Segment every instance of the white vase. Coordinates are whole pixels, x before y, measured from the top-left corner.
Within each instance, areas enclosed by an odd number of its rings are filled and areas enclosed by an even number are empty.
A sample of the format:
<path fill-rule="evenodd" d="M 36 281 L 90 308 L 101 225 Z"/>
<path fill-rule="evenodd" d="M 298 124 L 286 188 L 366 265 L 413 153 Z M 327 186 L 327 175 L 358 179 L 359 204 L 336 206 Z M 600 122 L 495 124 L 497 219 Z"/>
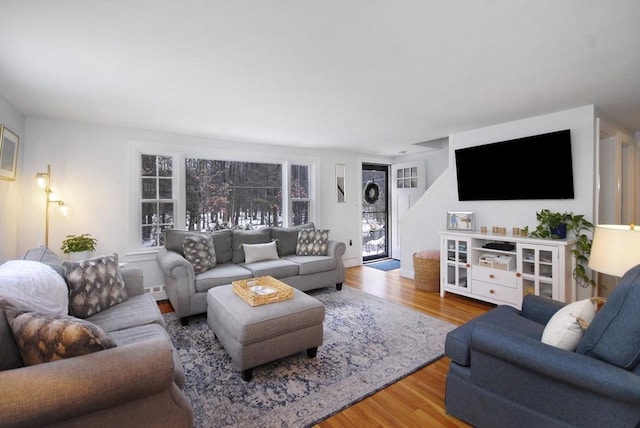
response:
<path fill-rule="evenodd" d="M 89 251 L 83 251 L 81 252 L 72 252 L 67 254 L 67 256 L 68 260 L 73 261 L 79 261 L 90 258 L 91 256 L 91 252 Z"/>

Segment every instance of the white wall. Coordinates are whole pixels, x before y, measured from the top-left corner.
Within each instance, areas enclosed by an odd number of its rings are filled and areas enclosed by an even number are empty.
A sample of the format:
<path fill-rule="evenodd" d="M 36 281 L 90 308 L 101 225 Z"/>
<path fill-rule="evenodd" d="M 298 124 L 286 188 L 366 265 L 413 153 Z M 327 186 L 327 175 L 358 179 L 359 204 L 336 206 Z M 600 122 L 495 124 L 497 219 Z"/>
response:
<path fill-rule="evenodd" d="M 25 139 L 25 118 L 4 98 L 0 95 L 0 124 L 2 124 L 16 134 L 19 138 L 19 149 L 16 170 L 16 180 L 12 181 L 0 180 L 0 263 L 10 259 L 14 258 L 18 247 L 18 220 L 20 212 L 20 205 L 21 201 L 20 186 L 24 178 L 23 166 Z"/>
<path fill-rule="evenodd" d="M 595 114 L 593 105 L 496 125 L 451 135 L 449 139 L 449 166 L 444 172 L 427 190 L 424 195 L 412 208 L 403 220 L 401 228 L 401 275 L 413 279 L 413 254 L 424 249 L 439 249 L 439 232 L 446 230 L 446 211 L 474 211 L 476 218 L 476 226 L 487 225 L 490 231 L 492 226 L 502 226 L 507 228 L 528 226 L 532 230 L 537 224 L 534 214 L 544 208 L 548 208 L 554 211 L 567 211 L 585 215 L 587 219 L 593 219 L 594 199 L 594 124 Z M 499 201 L 458 201 L 454 154 L 456 149 L 555 131 L 567 128 L 571 130 L 575 199 L 569 200 Z M 517 168 L 518 162 L 537 162 L 540 166 L 540 174 L 544 173 L 544 153 L 522 153 L 522 159 L 507 160 L 505 164 L 506 168 Z"/>
<path fill-rule="evenodd" d="M 44 237 L 44 194 L 32 178 L 38 172 L 45 171 L 48 163 L 52 169 L 52 188 L 66 204 L 72 205 L 72 216 L 65 218 L 52 206 L 48 247 L 60 254 L 59 248 L 64 237 L 69 234 L 91 233 L 98 240 L 97 254 L 117 252 L 121 260 L 145 269 L 145 287 L 155 287 L 163 283 L 163 278 L 155 260 L 155 252 L 137 252 L 135 238 L 137 223 L 130 215 L 133 204 L 132 189 L 138 177 L 132 177 L 132 162 L 136 161 L 134 148 L 141 145 L 178 153 L 227 156 L 231 153 L 245 161 L 265 161 L 297 158 L 317 161 L 316 195 L 317 199 L 315 221 L 318 227 L 331 229 L 330 238 L 346 242 L 345 264 L 349 266 L 361 263 L 360 230 L 360 167 L 362 159 L 354 153 L 291 148 L 231 142 L 173 134 L 29 117 L 25 120 L 28 140 L 24 153 L 23 176 L 29 178 L 22 181 L 20 188 L 23 195 L 19 205 L 18 233 L 20 241 L 6 252 L 5 259 L 21 256 L 28 248 L 42 244 Z M 337 203 L 335 191 L 335 163 L 346 164 L 347 203 Z"/>

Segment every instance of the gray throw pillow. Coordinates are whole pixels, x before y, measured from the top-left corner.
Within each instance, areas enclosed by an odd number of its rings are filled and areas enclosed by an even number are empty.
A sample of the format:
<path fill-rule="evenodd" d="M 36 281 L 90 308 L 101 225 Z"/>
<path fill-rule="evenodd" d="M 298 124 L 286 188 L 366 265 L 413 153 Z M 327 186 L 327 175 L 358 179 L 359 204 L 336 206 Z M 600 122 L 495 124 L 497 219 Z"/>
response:
<path fill-rule="evenodd" d="M 183 241 L 183 250 L 185 259 L 190 262 L 193 267 L 196 274 L 202 273 L 216 266 L 216 255 L 214 243 L 210 235 L 194 235 L 186 237 Z"/>
<path fill-rule="evenodd" d="M 120 273 L 117 253 L 109 255 L 87 259 L 80 261 L 62 261 L 69 289 L 69 307 L 72 315 L 81 318 L 85 318 L 124 301 L 128 299 L 124 281 Z"/>
<path fill-rule="evenodd" d="M 309 255 L 320 256 L 327 256 L 328 250 L 329 230 L 315 229 L 310 229 L 306 230 L 299 230 L 298 239 L 296 251 L 296 255 L 311 256 Z"/>
<path fill-rule="evenodd" d="M 99 327 L 87 321 L 76 318 L 70 316 L 19 311 L 7 309 L 5 313 L 24 365 L 28 366 L 68 358 L 79 356 L 106 349 L 112 348 L 116 346 L 115 342 Z"/>

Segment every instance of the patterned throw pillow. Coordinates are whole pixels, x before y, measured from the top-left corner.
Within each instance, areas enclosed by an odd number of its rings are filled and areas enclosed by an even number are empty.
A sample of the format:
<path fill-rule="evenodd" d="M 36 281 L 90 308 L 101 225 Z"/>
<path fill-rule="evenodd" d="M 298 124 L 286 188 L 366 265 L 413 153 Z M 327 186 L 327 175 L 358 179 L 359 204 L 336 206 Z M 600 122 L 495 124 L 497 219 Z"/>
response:
<path fill-rule="evenodd" d="M 328 251 L 329 230 L 313 229 L 306 230 L 299 230 L 298 239 L 296 251 L 296 255 L 311 256 L 309 255 L 322 256 L 326 256 Z"/>
<path fill-rule="evenodd" d="M 75 262 L 66 260 L 62 262 L 69 289 L 69 306 L 71 314 L 76 317 L 85 318 L 124 301 L 128 299 L 124 281 L 120 273 L 117 253 L 109 255 L 87 259 Z"/>
<path fill-rule="evenodd" d="M 8 308 L 5 313 L 24 365 L 28 366 L 57 360 L 79 356 L 106 349 L 112 348 L 116 346 L 115 342 L 99 327 L 87 321 L 69 316 L 31 312 L 17 311 Z"/>
<path fill-rule="evenodd" d="M 216 256 L 214 244 L 210 235 L 194 235 L 186 237 L 183 241 L 183 251 L 185 257 L 192 265 L 196 274 L 202 273 L 216 266 Z"/>

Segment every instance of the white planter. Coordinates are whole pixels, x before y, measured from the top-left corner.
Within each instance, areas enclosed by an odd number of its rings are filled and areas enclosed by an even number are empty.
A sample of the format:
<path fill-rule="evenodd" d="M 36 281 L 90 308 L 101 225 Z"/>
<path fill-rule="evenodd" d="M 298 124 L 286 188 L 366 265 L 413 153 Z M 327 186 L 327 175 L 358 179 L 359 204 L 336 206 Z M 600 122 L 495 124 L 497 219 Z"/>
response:
<path fill-rule="evenodd" d="M 92 253 L 88 251 L 84 251 L 82 252 L 73 252 L 69 253 L 66 255 L 68 260 L 73 261 L 79 261 L 90 258 L 92 255 Z"/>

